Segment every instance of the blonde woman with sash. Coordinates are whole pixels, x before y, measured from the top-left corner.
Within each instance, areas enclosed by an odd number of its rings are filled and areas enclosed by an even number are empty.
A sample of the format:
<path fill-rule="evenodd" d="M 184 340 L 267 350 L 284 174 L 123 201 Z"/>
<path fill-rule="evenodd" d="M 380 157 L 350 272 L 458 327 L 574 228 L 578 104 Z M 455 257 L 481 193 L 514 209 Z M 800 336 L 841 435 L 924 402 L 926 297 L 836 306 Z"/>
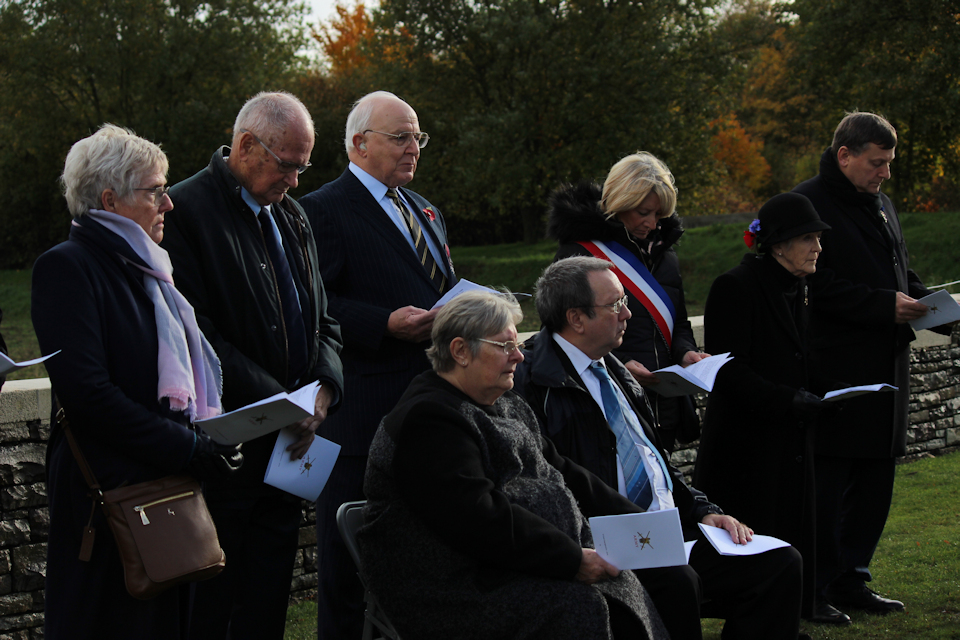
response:
<path fill-rule="evenodd" d="M 657 376 L 650 372 L 676 364 L 690 366 L 708 355 L 699 351 L 687 315 L 678 259 L 674 247 L 684 232 L 676 211 L 677 195 L 673 176 L 665 164 L 650 153 L 638 152 L 623 158 L 612 167 L 602 187 L 592 182 L 560 186 L 549 199 L 548 236 L 557 239 L 560 247 L 553 261 L 576 255 L 591 255 L 615 263 L 614 271 L 624 288 L 633 315 L 627 326 L 622 345 L 613 352 L 647 391 L 662 446 L 670 453 L 677 442 L 691 442 L 699 436 L 700 424 L 690 396 L 664 397 L 656 393 Z"/>

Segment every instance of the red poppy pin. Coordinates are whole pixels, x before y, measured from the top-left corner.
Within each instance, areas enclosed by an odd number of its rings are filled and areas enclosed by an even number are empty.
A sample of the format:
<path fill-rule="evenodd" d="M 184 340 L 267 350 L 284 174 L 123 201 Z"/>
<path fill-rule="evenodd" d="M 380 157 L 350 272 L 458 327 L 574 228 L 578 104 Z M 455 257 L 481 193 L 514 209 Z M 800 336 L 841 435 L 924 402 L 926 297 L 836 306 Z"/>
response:
<path fill-rule="evenodd" d="M 432 207 L 427 207 L 422 210 L 427 216 L 431 222 L 434 222 L 436 218 L 436 213 Z"/>

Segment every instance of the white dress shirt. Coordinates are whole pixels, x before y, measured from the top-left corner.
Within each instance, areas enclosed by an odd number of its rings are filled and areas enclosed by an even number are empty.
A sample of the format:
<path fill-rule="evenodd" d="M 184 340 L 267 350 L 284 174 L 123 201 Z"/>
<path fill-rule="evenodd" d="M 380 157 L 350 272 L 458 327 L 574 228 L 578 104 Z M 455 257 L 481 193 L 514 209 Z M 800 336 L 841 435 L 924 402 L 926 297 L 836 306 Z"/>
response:
<path fill-rule="evenodd" d="M 645 471 L 650 479 L 653 497 L 648 511 L 654 511 L 675 508 L 674 500 L 662 468 L 654 452 L 644 442 L 634 435 L 635 445 L 640 452 Z M 589 368 L 593 361 L 577 347 L 561 336 L 555 333 L 551 336 L 568 357 L 591 396 L 606 416 L 602 399 L 600 382 Z M 618 482 L 617 491 L 622 495 L 627 496 L 622 464 L 618 453 L 617 458 Z M 615 386 L 618 394 L 623 395 L 617 384 Z M 624 407 L 630 408 L 624 397 Z M 606 368 L 602 359 L 597 361 Z M 638 416 L 637 421 L 641 422 Z"/>

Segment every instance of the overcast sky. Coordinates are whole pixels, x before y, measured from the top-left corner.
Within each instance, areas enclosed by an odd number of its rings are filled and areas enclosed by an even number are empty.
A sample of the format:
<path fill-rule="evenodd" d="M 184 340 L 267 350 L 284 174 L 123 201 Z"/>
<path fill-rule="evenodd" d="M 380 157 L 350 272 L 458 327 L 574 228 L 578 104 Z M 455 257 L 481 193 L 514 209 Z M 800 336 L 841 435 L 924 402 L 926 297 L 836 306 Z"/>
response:
<path fill-rule="evenodd" d="M 335 15 L 335 6 L 338 0 L 309 0 L 308 3 L 311 8 L 311 21 L 321 20 L 328 21 L 331 17 Z M 341 3 L 348 8 L 354 7 L 358 4 L 358 0 L 341 0 Z M 368 10 L 373 7 L 379 4 L 374 0 L 366 0 L 364 3 Z"/>

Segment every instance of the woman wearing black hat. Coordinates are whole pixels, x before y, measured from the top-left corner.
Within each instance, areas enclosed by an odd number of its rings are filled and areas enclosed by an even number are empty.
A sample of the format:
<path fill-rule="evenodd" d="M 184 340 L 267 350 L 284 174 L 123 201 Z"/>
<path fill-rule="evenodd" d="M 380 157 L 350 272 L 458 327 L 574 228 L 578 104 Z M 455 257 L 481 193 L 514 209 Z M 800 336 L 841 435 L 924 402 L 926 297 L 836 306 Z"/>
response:
<path fill-rule="evenodd" d="M 812 384 L 808 363 L 807 326 L 811 302 L 805 277 L 814 273 L 821 249 L 820 235 L 830 227 L 821 221 L 809 199 L 795 193 L 784 193 L 769 199 L 744 235 L 746 244 L 757 251 L 746 255 L 738 266 L 717 278 L 711 286 L 705 309 L 705 346 L 712 353 L 730 352 L 734 359 L 721 369 L 709 397 L 694 476 L 694 485 L 760 533 L 788 540 L 804 557 L 804 597 L 802 615 L 815 621 L 849 625 L 849 617 L 814 597 L 815 537 L 814 521 L 813 430 L 822 401 L 809 390 Z"/>

